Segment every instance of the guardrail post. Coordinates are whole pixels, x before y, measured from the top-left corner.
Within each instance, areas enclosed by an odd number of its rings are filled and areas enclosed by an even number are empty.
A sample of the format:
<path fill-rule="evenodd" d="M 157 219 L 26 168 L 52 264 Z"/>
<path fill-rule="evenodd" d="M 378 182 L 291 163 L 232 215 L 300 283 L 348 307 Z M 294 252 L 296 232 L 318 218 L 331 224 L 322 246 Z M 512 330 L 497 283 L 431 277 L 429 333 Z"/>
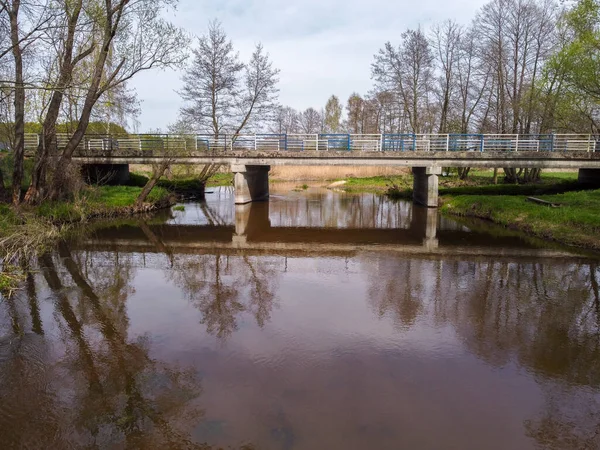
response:
<path fill-rule="evenodd" d="M 519 139 L 519 134 L 516 135 L 515 146 L 515 151 L 518 151 Z"/>
<path fill-rule="evenodd" d="M 591 135 L 588 135 L 588 143 L 587 152 L 590 152 L 591 144 Z"/>
<path fill-rule="evenodd" d="M 449 150 L 449 134 L 446 134 L 446 142 L 445 151 L 448 152 Z"/>
<path fill-rule="evenodd" d="M 413 133 L 413 151 L 417 151 L 417 137 L 416 133 Z"/>
<path fill-rule="evenodd" d="M 380 133 L 379 140 L 379 151 L 383 151 L 383 136 L 385 135 L 381 134 Z"/>
<path fill-rule="evenodd" d="M 319 150 L 319 135 L 318 132 L 315 136 L 316 150 Z"/>
<path fill-rule="evenodd" d="M 484 152 L 484 136 L 482 133 L 480 136 L 480 152 Z"/>
<path fill-rule="evenodd" d="M 349 133 L 347 136 L 347 147 L 348 151 L 351 151 L 351 138 Z"/>

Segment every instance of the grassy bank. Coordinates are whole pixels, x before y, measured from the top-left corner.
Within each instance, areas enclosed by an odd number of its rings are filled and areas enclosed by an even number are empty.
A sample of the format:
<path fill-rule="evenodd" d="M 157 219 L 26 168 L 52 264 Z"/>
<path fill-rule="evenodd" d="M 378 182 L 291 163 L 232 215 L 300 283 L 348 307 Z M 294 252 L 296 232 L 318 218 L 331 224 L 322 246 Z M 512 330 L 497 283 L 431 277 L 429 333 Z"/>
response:
<path fill-rule="evenodd" d="M 0 204 L 0 293 L 8 294 L 20 280 L 20 265 L 32 256 L 49 248 L 62 238 L 66 237 L 76 223 L 82 223 L 95 218 L 124 217 L 165 207 L 175 202 L 172 194 L 165 188 L 157 187 L 151 192 L 145 204 L 140 208 L 135 207 L 136 200 L 143 188 L 132 186 L 102 186 L 98 187 L 88 187 L 81 191 L 71 202 L 46 202 L 34 207 L 22 206 L 16 209 L 6 204 Z"/>
<path fill-rule="evenodd" d="M 449 196 L 443 199 L 442 212 L 465 217 L 472 217 L 491 221 L 511 229 L 518 230 L 537 237 L 576 246 L 600 250 L 600 190 L 576 191 L 553 195 L 541 195 L 536 197 L 561 206 L 551 207 L 527 201 L 527 195 L 463 195 Z"/>

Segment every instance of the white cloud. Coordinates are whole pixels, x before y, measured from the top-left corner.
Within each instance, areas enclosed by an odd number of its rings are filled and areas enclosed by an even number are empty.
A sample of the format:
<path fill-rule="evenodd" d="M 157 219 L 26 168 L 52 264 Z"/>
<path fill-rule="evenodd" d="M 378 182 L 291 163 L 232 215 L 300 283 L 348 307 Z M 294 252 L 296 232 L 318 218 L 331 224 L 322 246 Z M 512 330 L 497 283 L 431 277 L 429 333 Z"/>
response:
<path fill-rule="evenodd" d="M 426 27 L 432 23 L 448 19 L 453 19 L 466 24 L 474 17 L 483 0 L 464 0 L 449 2 L 434 0 L 423 0 L 416 4 L 408 1 L 372 0 L 368 1 L 342 0 L 222 0 L 218 2 L 206 0 L 181 0 L 178 10 L 172 16 L 173 22 L 196 35 L 203 35 L 209 20 L 216 18 L 221 21 L 243 59 L 247 59 L 256 43 L 261 41 L 280 71 L 280 102 L 298 109 L 310 107 L 321 108 L 331 94 L 338 95 L 343 101 L 354 91 L 365 93 L 371 88 L 370 67 L 373 56 L 386 41 L 397 43 L 403 30 L 420 26 Z M 181 103 L 176 91 L 181 86 L 180 73 L 173 71 L 153 72 L 138 75 L 132 82 L 142 100 L 141 131 L 162 128 L 175 121 Z"/>

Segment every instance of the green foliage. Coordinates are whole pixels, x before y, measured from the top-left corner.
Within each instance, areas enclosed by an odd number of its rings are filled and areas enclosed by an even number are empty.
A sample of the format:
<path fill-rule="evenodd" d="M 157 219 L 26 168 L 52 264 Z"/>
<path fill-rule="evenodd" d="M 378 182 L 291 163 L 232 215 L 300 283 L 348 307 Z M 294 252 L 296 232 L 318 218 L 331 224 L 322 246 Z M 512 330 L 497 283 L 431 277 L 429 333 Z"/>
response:
<path fill-rule="evenodd" d="M 93 193 L 88 200 L 90 204 L 97 207 L 120 208 L 133 206 L 141 191 L 141 187 L 131 186 L 100 186 L 94 188 Z M 169 191 L 162 187 L 156 186 L 150 193 L 147 199 L 149 203 L 160 201 L 169 195 Z"/>
<path fill-rule="evenodd" d="M 131 172 L 129 178 L 127 185 L 132 186 L 141 187 L 145 186 L 149 179 L 148 177 L 142 174 Z"/>
<path fill-rule="evenodd" d="M 165 179 L 161 179 L 157 184 L 158 187 L 162 187 L 176 193 L 204 193 L 205 184 L 203 181 L 193 178 L 181 178 L 171 180 Z"/>
<path fill-rule="evenodd" d="M 206 185 L 209 186 L 220 186 L 231 185 L 233 182 L 233 173 L 216 173 L 208 179 Z"/>
<path fill-rule="evenodd" d="M 177 205 L 177 206 L 172 207 L 173 211 L 185 211 L 185 206 L 183 205 Z"/>
<path fill-rule="evenodd" d="M 83 220 L 81 210 L 75 208 L 72 203 L 62 202 L 44 202 L 37 207 L 36 212 L 38 216 L 49 220 L 53 222 L 74 222 Z"/>
<path fill-rule="evenodd" d="M 560 24 L 568 31 L 570 38 L 566 44 L 551 58 L 550 67 L 555 71 L 565 71 L 567 81 L 579 90 L 600 100 L 600 60 L 597 55 L 600 50 L 600 4 L 594 0 L 580 0 L 565 16 L 565 20 Z"/>
<path fill-rule="evenodd" d="M 4 176 L 5 185 L 9 186 L 12 182 L 12 173 L 14 165 L 14 158 L 11 152 L 4 155 L 0 154 L 0 171 L 1 169 Z M 31 180 L 31 174 L 33 170 L 34 164 L 34 159 L 24 159 L 24 174 L 22 182 L 22 187 L 26 189 L 29 185 Z"/>

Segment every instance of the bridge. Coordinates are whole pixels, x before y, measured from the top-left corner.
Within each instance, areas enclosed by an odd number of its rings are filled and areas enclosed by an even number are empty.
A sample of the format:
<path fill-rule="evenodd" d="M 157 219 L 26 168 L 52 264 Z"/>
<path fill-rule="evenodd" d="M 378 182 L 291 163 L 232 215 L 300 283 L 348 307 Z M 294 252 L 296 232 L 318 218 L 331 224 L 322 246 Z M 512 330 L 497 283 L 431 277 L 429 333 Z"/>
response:
<path fill-rule="evenodd" d="M 91 170 L 114 174 L 116 178 L 124 179 L 128 176 L 129 164 L 156 164 L 167 158 L 174 164 L 198 165 L 209 164 L 229 165 L 235 176 L 236 205 L 269 198 L 268 175 L 271 166 L 286 165 L 311 165 L 318 166 L 339 165 L 411 167 L 414 175 L 414 201 L 433 208 L 438 205 L 438 178 L 443 167 L 524 168 L 578 169 L 580 182 L 600 184 L 600 136 L 575 134 L 522 135 L 515 134 L 260 134 L 231 136 L 187 135 L 86 135 L 72 158 Z M 32 155 L 40 141 L 39 135 L 26 135 L 26 153 Z M 68 140 L 68 135 L 57 135 L 57 144 L 60 150 Z"/>
<path fill-rule="evenodd" d="M 489 234 L 442 223 L 435 208 L 413 207 L 408 225 L 401 228 L 353 228 L 296 226 L 273 226 L 269 217 L 270 205 L 268 201 L 235 206 L 234 224 L 220 223 L 194 224 L 146 224 L 140 221 L 139 226 L 128 225 L 96 230 L 93 234 L 75 244 L 74 249 L 89 251 L 152 254 L 156 253 L 175 254 L 216 254 L 234 255 L 242 253 L 246 255 L 299 256 L 313 255 L 350 257 L 362 253 L 382 252 L 413 255 L 422 258 L 468 258 L 473 259 L 488 258 L 513 260 L 517 257 L 534 262 L 566 258 L 586 258 L 560 249 L 542 248 L 510 236 L 500 236 L 490 241 Z"/>

